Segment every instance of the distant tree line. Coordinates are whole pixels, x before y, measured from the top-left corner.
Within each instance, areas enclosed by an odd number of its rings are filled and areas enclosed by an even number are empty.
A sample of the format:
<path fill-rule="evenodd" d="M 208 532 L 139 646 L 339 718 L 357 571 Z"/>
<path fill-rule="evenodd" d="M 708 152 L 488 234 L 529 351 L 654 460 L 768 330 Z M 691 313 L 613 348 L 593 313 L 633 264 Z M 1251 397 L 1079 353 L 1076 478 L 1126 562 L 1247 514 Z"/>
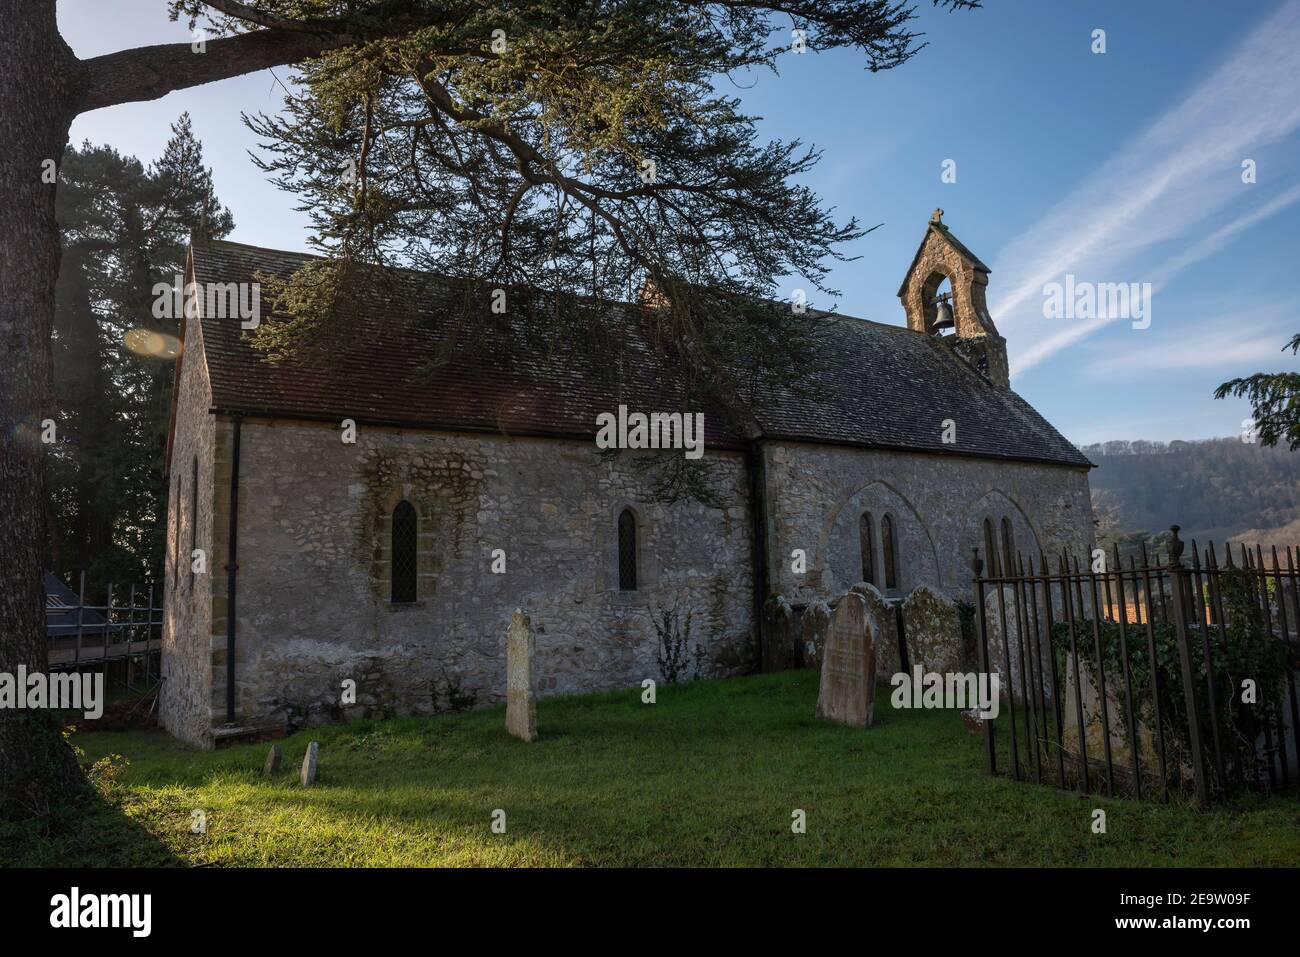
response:
<path fill-rule="evenodd" d="M 1090 475 L 1100 539 L 1132 544 L 1166 533 L 1171 524 L 1181 525 L 1183 539 L 1211 537 L 1217 542 L 1246 531 L 1279 529 L 1300 519 L 1300 453 L 1244 441 L 1238 437 L 1196 441 L 1113 441 L 1086 446 L 1081 449 L 1098 467 Z"/>

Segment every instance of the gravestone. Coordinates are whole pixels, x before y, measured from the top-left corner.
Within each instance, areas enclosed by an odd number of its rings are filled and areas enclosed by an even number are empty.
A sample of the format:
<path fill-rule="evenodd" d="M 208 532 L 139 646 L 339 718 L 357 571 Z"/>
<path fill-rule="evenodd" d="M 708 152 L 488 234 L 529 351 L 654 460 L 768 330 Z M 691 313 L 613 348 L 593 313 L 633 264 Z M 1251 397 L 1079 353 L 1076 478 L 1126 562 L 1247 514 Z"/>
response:
<path fill-rule="evenodd" d="M 989 586 L 985 599 L 985 622 L 991 673 L 1000 674 L 1001 696 L 1013 695 L 1018 705 L 1024 701 L 1026 692 L 1034 693 L 1034 674 L 1042 667 L 1044 678 L 1042 694 L 1050 701 L 1051 693 L 1048 679 L 1051 662 L 1046 656 L 1040 661 L 1038 647 L 1034 646 L 1032 635 L 1022 635 L 1014 586 L 1007 584 L 1001 586 L 1002 601 L 999 605 L 999 586 Z M 1091 632 L 1078 638 L 1082 649 L 1091 648 Z M 1006 623 L 1005 648 L 1003 637 L 1003 618 Z M 1032 656 L 1028 668 L 1023 667 L 1028 656 Z M 1023 678 L 1025 690 L 1020 687 Z"/>
<path fill-rule="evenodd" d="M 761 670 L 767 673 L 799 667 L 804 663 L 804 653 L 798 638 L 798 620 L 792 607 L 785 597 L 775 593 L 764 603 L 763 614 L 761 652 Z"/>
<path fill-rule="evenodd" d="M 300 780 L 303 786 L 310 786 L 315 782 L 317 771 L 317 761 L 319 746 L 318 742 L 313 741 L 308 744 L 301 768 Z"/>
<path fill-rule="evenodd" d="M 507 703 L 506 726 L 508 732 L 524 741 L 533 742 L 538 738 L 536 722 L 536 705 L 532 680 L 532 667 L 535 650 L 535 637 L 529 618 L 519 609 L 515 609 L 507 634 Z"/>
<path fill-rule="evenodd" d="M 841 598 L 831 618 L 823 652 L 819 694 L 815 713 L 818 718 L 860 727 L 870 725 L 873 719 L 876 665 L 874 644 L 877 628 L 862 595 L 851 590 Z"/>
<path fill-rule="evenodd" d="M 279 769 L 281 765 L 283 754 L 282 748 L 279 744 L 275 744 L 270 748 L 265 761 L 263 772 L 264 776 L 269 777 L 276 773 Z"/>
<path fill-rule="evenodd" d="M 899 648 L 900 644 L 895 610 L 874 585 L 868 582 L 859 582 L 850 589 L 861 595 L 866 602 L 869 617 L 875 620 L 877 629 L 874 635 L 876 671 L 878 677 L 887 681 L 894 675 L 903 671 Z"/>
<path fill-rule="evenodd" d="M 805 668 L 820 669 L 827 631 L 831 618 L 831 610 L 828 604 L 820 598 L 814 598 L 803 612 L 801 633 L 803 645 L 803 656 Z"/>
<path fill-rule="evenodd" d="M 955 603 L 929 586 L 919 585 L 902 601 L 903 632 L 911 668 L 921 665 L 924 673 L 950 674 L 962 671 L 962 642 L 959 612 Z"/>

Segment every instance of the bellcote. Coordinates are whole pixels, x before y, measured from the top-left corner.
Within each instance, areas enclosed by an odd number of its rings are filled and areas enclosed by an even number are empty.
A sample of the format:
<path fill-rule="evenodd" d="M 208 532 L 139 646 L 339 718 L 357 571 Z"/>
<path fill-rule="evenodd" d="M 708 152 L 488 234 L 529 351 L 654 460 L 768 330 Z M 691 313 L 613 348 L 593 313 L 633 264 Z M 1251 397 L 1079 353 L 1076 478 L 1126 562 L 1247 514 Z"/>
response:
<path fill-rule="evenodd" d="M 900 287 L 898 295 L 905 311 L 908 327 L 915 332 L 940 338 L 997 388 L 1009 389 L 1009 375 L 1005 341 L 999 334 L 987 309 L 985 295 L 990 269 L 950 232 L 942 220 L 943 210 L 937 208 L 932 215 L 921 243 Z M 942 296 L 938 292 L 946 279 L 951 290 Z"/>

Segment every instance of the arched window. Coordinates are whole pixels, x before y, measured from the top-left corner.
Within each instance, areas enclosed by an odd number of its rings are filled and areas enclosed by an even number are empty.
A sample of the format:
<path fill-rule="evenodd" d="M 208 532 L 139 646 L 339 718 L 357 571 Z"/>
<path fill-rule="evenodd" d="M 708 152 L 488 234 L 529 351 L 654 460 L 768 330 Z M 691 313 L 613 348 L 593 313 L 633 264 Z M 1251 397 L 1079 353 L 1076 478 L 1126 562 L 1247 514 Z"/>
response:
<path fill-rule="evenodd" d="M 394 509 L 392 515 L 391 548 L 391 602 L 396 603 L 409 603 L 417 601 L 417 516 L 414 508 L 408 501 L 401 501 Z"/>
<path fill-rule="evenodd" d="M 884 557 L 884 568 L 885 586 L 887 590 L 897 589 L 897 567 L 894 523 L 891 516 L 885 514 L 881 521 L 881 532 Z"/>
<path fill-rule="evenodd" d="M 624 508 L 620 514 L 617 522 L 619 587 L 620 591 L 632 591 L 637 589 L 638 576 L 636 530 L 636 516 L 631 508 Z"/>
<path fill-rule="evenodd" d="M 987 517 L 983 520 L 984 540 L 984 548 L 987 568 L 985 573 L 987 577 L 1000 577 L 999 553 L 996 547 L 992 520 Z"/>
<path fill-rule="evenodd" d="M 195 455 L 192 460 L 190 526 L 191 535 L 190 540 L 190 549 L 186 558 L 189 562 L 191 567 L 189 582 L 190 590 L 194 588 L 196 575 L 193 562 L 194 558 L 193 553 L 197 546 L 197 516 L 198 494 L 198 459 Z"/>
<path fill-rule="evenodd" d="M 1003 553 L 1003 563 L 1008 575 L 1016 574 L 1017 565 L 1014 532 L 1009 518 L 1003 517 L 1001 522 Z"/>
<path fill-rule="evenodd" d="M 181 521 L 181 511 L 182 507 L 181 494 L 181 478 L 178 473 L 175 480 L 173 497 L 174 507 L 174 529 L 172 542 L 173 552 L 172 556 L 173 560 L 173 589 L 178 592 L 180 583 Z"/>
<path fill-rule="evenodd" d="M 863 512 L 860 521 L 860 544 L 862 581 L 875 583 L 874 540 L 873 519 L 869 512 Z"/>

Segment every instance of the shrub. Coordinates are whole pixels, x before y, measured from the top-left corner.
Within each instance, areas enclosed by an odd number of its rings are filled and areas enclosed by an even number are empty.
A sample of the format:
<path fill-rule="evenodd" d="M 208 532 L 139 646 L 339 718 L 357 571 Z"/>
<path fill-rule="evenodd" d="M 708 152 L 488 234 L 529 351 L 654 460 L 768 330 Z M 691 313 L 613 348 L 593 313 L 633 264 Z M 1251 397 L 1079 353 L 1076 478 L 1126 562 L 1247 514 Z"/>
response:
<path fill-rule="evenodd" d="M 1188 621 L 1188 638 L 1203 751 L 1209 763 L 1213 760 L 1210 698 L 1206 670 L 1206 642 L 1213 672 L 1214 699 L 1227 775 L 1251 783 L 1258 782 L 1275 757 L 1271 750 L 1256 748 L 1265 727 L 1276 727 L 1287 699 L 1288 646 L 1266 629 L 1250 573 L 1240 569 L 1224 569 L 1220 581 L 1225 623 L 1222 635 L 1218 625 Z M 1151 625 L 1160 711 L 1170 769 L 1191 765 L 1190 727 L 1176 627 L 1157 621 Z M 1151 659 L 1146 624 L 1128 624 L 1126 632 L 1137 724 L 1155 728 Z M 1128 728 L 1127 698 L 1123 692 L 1124 667 L 1118 622 L 1097 622 L 1108 696 L 1119 711 L 1120 729 Z M 1096 684 L 1096 647 L 1092 620 L 1075 620 L 1080 671 Z M 1051 633 L 1061 680 L 1068 674 L 1069 624 L 1057 621 Z M 1242 702 L 1242 680 L 1255 681 L 1256 702 Z"/>
<path fill-rule="evenodd" d="M 662 610 L 651 617 L 658 641 L 656 659 L 662 678 L 669 683 L 676 683 L 686 675 L 688 667 L 692 668 L 692 677 L 699 676 L 705 653 L 698 645 L 692 649 L 691 644 L 692 613 L 688 611 L 683 620 L 675 602 L 671 608 Z"/>

